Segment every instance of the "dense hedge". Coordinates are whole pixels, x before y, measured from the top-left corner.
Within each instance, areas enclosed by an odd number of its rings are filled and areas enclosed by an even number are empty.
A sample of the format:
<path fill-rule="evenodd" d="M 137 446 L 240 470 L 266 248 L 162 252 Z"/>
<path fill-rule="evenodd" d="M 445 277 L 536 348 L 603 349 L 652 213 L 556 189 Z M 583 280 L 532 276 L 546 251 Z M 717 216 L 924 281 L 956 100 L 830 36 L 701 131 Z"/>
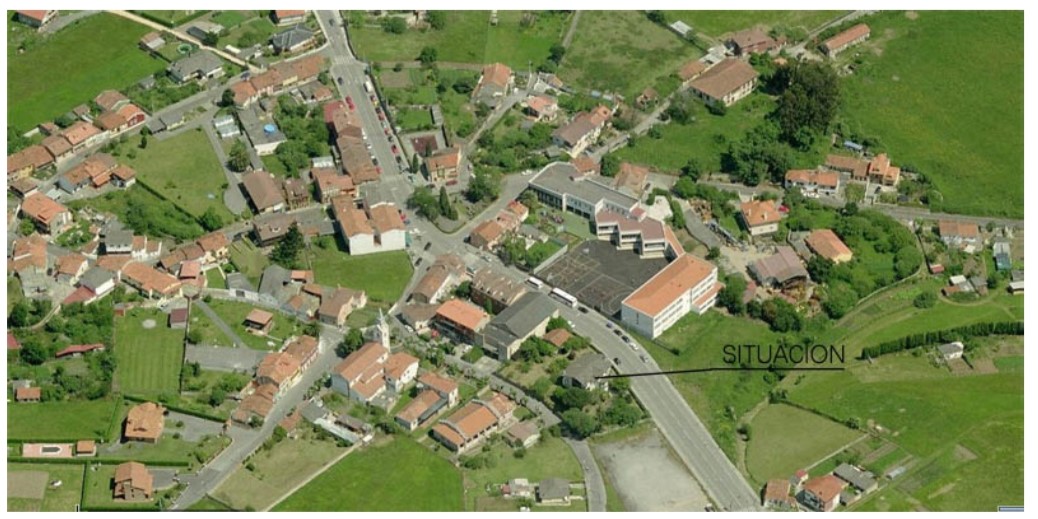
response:
<path fill-rule="evenodd" d="M 124 463 L 128 461 L 135 461 L 130 459 L 123 459 L 96 457 L 51 458 L 31 458 L 19 456 L 12 456 L 8 458 L 8 463 L 52 464 L 64 464 L 68 465 L 87 464 L 116 465 Z M 186 467 L 190 466 L 190 462 L 186 461 L 162 460 L 149 460 L 140 462 L 148 466 L 177 467 Z"/>
<path fill-rule="evenodd" d="M 130 395 L 124 395 L 124 399 L 134 402 L 142 403 L 147 402 L 155 402 L 159 403 L 168 410 L 197 417 L 200 418 L 221 423 L 227 422 L 226 418 L 216 415 L 178 406 L 174 404 L 164 403 L 155 399 L 147 399 Z"/>
<path fill-rule="evenodd" d="M 970 337 L 996 335 L 1024 335 L 1024 321 L 1015 322 L 983 322 L 960 327 L 905 336 L 898 339 L 884 342 L 877 345 L 864 348 L 860 357 L 861 359 L 870 358 L 928 345 L 950 342 Z"/>

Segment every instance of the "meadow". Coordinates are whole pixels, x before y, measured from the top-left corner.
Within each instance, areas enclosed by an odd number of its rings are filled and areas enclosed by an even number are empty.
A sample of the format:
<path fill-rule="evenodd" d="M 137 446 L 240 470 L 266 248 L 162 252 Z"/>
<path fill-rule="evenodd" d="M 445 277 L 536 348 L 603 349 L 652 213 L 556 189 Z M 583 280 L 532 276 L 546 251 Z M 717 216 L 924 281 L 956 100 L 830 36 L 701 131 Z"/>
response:
<path fill-rule="evenodd" d="M 791 406 L 779 404 L 765 406 L 751 421 L 751 438 L 747 445 L 746 456 L 747 471 L 757 485 L 762 485 L 772 478 L 786 479 L 796 471 L 823 459 L 841 447 L 859 438 L 862 434 L 830 420 Z"/>
<path fill-rule="evenodd" d="M 184 338 L 184 329 L 170 329 L 167 325 L 167 314 L 157 310 L 134 309 L 124 317 L 116 317 L 114 337 L 117 364 L 115 384 L 119 391 L 125 394 L 143 397 L 156 397 L 162 394 L 173 394 L 179 391 L 181 369 L 183 364 Z M 149 319 L 155 321 L 155 328 L 146 330 L 142 324 Z"/>
<path fill-rule="evenodd" d="M 32 404 L 7 404 L 7 440 L 34 440 L 53 441 L 62 440 L 73 441 L 81 439 L 110 439 L 110 431 L 117 420 L 116 415 L 118 400 L 112 399 L 105 400 L 44 402 Z"/>
<path fill-rule="evenodd" d="M 340 286 L 366 291 L 369 300 L 390 303 L 395 302 L 402 294 L 413 272 L 408 254 L 404 251 L 395 251 L 356 256 L 352 256 L 336 248 L 323 249 L 318 246 L 311 246 L 309 253 L 309 260 L 317 283 L 333 287 Z"/>

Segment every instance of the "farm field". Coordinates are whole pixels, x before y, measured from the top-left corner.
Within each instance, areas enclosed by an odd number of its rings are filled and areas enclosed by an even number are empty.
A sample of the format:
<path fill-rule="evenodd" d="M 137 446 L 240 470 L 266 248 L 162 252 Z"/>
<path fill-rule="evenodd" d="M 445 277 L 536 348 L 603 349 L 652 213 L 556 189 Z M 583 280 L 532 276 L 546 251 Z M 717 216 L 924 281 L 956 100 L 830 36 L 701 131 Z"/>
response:
<path fill-rule="evenodd" d="M 702 55 L 702 51 L 669 30 L 653 23 L 640 11 L 587 11 L 582 14 L 570 47 L 563 60 L 558 73 L 563 81 L 581 89 L 588 88 L 619 93 L 633 100 L 644 89 L 677 72 L 681 65 Z"/>
<path fill-rule="evenodd" d="M 207 496 L 187 508 L 187 511 L 214 511 L 223 512 L 236 511 L 213 498 L 208 496 Z"/>
<path fill-rule="evenodd" d="M 772 478 L 786 479 L 799 469 L 804 468 L 824 458 L 844 445 L 861 437 L 862 433 L 809 412 L 786 405 L 779 404 L 766 406 L 751 421 L 752 435 L 747 447 L 746 462 L 748 472 L 757 485 L 762 485 Z"/>
<path fill-rule="evenodd" d="M 874 37 L 859 53 L 863 63 L 844 82 L 842 116 L 852 132 L 877 137 L 896 164 L 911 165 L 930 176 L 944 196 L 943 211 L 1023 218 L 1023 12 L 995 11 L 971 12 L 923 11 L 910 18 L 900 11 L 869 17 Z M 999 74 L 979 76 L 958 65 L 964 62 L 982 63 Z M 977 133 L 977 127 L 984 127 L 990 130 Z"/>
<path fill-rule="evenodd" d="M 309 254 L 310 262 L 317 283 L 334 287 L 339 286 L 366 291 L 369 300 L 391 303 L 395 302 L 403 292 L 413 271 L 408 254 L 404 251 L 395 251 L 356 256 L 351 256 L 337 248 L 324 249 L 315 246 L 310 248 Z"/>
<path fill-rule="evenodd" d="M 502 441 L 497 443 L 488 454 L 496 460 L 494 467 L 473 470 L 465 469 L 465 484 L 467 488 L 465 510 L 472 511 L 497 510 L 494 505 L 506 506 L 505 510 L 513 511 L 518 510 L 514 502 L 489 495 L 484 489 L 489 486 L 495 487 L 517 477 L 523 477 L 533 482 L 548 478 L 557 477 L 576 482 L 581 481 L 583 477 L 580 464 L 570 448 L 561 438 L 551 437 L 545 434 L 539 442 L 527 450 L 523 458 L 516 458 L 513 454 L 513 449 Z M 576 501 L 569 507 L 559 508 L 546 506 L 546 510 L 569 511 L 586 511 L 586 504 L 581 501 Z"/>
<path fill-rule="evenodd" d="M 176 393 L 179 389 L 180 375 L 183 362 L 183 347 L 184 330 L 167 328 L 167 314 L 156 310 L 148 311 L 141 309 L 134 309 L 124 317 L 116 318 L 114 337 L 117 366 L 115 378 L 115 384 L 120 392 L 130 395 L 146 397 L 154 397 L 166 393 Z M 146 329 L 143 324 L 149 320 L 154 321 L 154 328 Z"/>
<path fill-rule="evenodd" d="M 275 507 L 274 511 L 457 511 L 462 510 L 462 478 L 458 470 L 424 446 L 404 437 L 397 437 L 387 444 L 369 447 L 362 451 L 349 455 Z M 366 477 L 372 474 L 381 474 L 378 478 Z"/>
<path fill-rule="evenodd" d="M 83 485 L 85 465 L 79 465 L 13 463 L 7 463 L 8 488 L 7 507 L 8 512 L 74 512 L 80 501 Z M 45 473 L 43 480 L 45 488 L 41 489 L 32 481 L 35 477 L 30 473 Z M 49 485 L 55 481 L 61 481 L 61 486 L 55 488 Z M 18 496 L 11 493 L 12 486 L 17 490 Z M 24 496 L 43 494 L 41 498 Z"/>
<path fill-rule="evenodd" d="M 680 20 L 691 26 L 694 31 L 701 32 L 714 37 L 719 37 L 723 34 L 751 28 L 760 24 L 769 28 L 781 27 L 792 28 L 800 27 L 807 31 L 818 27 L 846 12 L 847 11 L 771 11 L 731 10 L 729 11 L 664 11 L 668 22 Z"/>
<path fill-rule="evenodd" d="M 238 510 L 244 510 L 250 507 L 256 510 L 263 510 L 270 506 L 287 491 L 314 473 L 323 465 L 346 450 L 330 441 L 307 439 L 292 440 L 285 438 L 271 449 L 257 453 L 249 461 L 256 467 L 253 471 L 240 467 L 223 483 L 216 490 L 213 495 L 221 501 Z"/>
<path fill-rule="evenodd" d="M 87 18 L 60 31 L 22 54 L 13 53 L 8 55 L 8 123 L 21 131 L 25 131 L 40 123 L 51 120 L 80 104 L 89 102 L 104 89 L 121 89 L 165 67 L 165 62 L 148 56 L 137 47 L 138 39 L 150 30 L 146 27 L 111 14 L 103 13 Z M 77 58 L 72 60 L 68 58 L 73 55 Z"/>
<path fill-rule="evenodd" d="M 136 158 L 129 158 L 124 154 L 118 159 L 134 168 L 138 174 L 138 179 L 196 217 L 201 215 L 211 207 L 227 222 L 232 216 L 223 203 L 223 193 L 226 180 L 223 168 L 203 131 L 188 131 L 164 140 L 150 138 L 146 149 L 137 148 L 138 139 L 131 140 L 126 144 L 136 150 Z"/>
<path fill-rule="evenodd" d="M 7 404 L 7 440 L 68 440 L 91 439 L 108 439 L 110 430 L 112 426 L 118 400 L 106 400 L 47 402 L 31 404 Z"/>

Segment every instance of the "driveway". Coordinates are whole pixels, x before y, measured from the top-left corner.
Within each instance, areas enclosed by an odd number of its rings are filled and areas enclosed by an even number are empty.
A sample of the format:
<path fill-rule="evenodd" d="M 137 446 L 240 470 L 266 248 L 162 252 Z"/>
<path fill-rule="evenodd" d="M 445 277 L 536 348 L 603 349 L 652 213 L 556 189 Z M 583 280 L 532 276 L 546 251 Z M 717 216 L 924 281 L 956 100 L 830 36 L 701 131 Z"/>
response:
<path fill-rule="evenodd" d="M 224 151 L 221 140 L 210 122 L 210 118 L 206 116 L 206 121 L 203 125 L 204 130 L 222 166 L 228 185 L 223 196 L 224 202 L 232 214 L 243 214 L 248 208 L 248 203 L 243 194 L 239 184 L 239 180 L 235 173 L 227 167 L 228 161 L 228 157 Z"/>
<path fill-rule="evenodd" d="M 185 360 L 189 362 L 197 362 L 205 369 L 230 372 L 239 371 L 250 371 L 256 367 L 266 352 L 245 347 L 239 347 L 235 348 L 197 345 L 186 345 Z"/>
<path fill-rule="evenodd" d="M 168 434 L 179 432 L 182 439 L 191 442 L 196 442 L 201 440 L 205 436 L 217 436 L 221 434 L 223 427 L 222 423 L 204 419 L 190 415 L 170 411 L 166 417 L 164 431 Z M 179 422 L 183 422 L 183 426 L 178 428 L 175 424 Z"/>

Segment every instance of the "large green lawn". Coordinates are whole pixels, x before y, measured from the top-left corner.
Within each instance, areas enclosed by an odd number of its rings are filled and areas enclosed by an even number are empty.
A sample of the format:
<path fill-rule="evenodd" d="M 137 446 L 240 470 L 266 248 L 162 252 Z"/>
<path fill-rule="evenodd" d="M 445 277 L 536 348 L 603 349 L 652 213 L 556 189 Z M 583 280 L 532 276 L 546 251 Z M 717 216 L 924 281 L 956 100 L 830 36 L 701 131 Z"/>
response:
<path fill-rule="evenodd" d="M 582 13 L 574 37 L 559 70 L 560 77 L 566 82 L 579 89 L 590 88 L 621 93 L 628 99 L 633 99 L 646 87 L 657 84 L 660 79 L 673 74 L 686 62 L 701 56 L 703 52 L 669 30 L 649 21 L 642 11 L 587 11 Z"/>
<path fill-rule="evenodd" d="M 146 397 L 156 397 L 164 393 L 173 394 L 179 391 L 180 374 L 183 362 L 184 338 L 184 329 L 170 329 L 167 325 L 167 314 L 157 310 L 134 309 L 124 317 L 116 318 L 114 337 L 117 366 L 115 381 L 118 390 L 125 394 Z M 144 328 L 144 322 L 149 320 L 154 321 L 155 327 L 151 329 Z"/>
<path fill-rule="evenodd" d="M 460 472 L 447 461 L 423 446 L 407 438 L 397 437 L 390 443 L 380 446 L 373 446 L 349 455 L 275 507 L 276 511 L 462 511 L 462 478 Z"/>
<path fill-rule="evenodd" d="M 284 339 L 299 333 L 300 325 L 297 320 L 275 311 L 270 311 L 274 316 L 274 324 L 266 337 L 249 333 L 243 323 L 245 318 L 253 308 L 267 309 L 240 302 L 216 299 L 212 299 L 208 304 L 213 310 L 235 333 L 248 347 L 261 350 L 270 350 L 281 346 Z M 232 346 L 232 342 L 223 332 L 218 329 L 211 319 L 198 308 L 192 308 L 190 328 L 199 330 L 202 334 L 204 344 L 223 346 Z"/>
<path fill-rule="evenodd" d="M 309 253 L 311 264 L 317 283 L 334 287 L 341 286 L 366 291 L 369 300 L 393 303 L 401 296 L 413 272 L 409 257 L 405 251 L 395 251 L 356 256 L 352 256 L 335 248 L 323 249 L 317 246 L 312 246 Z"/>
<path fill-rule="evenodd" d="M 7 476 L 9 480 L 18 478 L 18 472 L 47 472 L 47 486 L 45 490 L 43 499 L 7 497 L 7 510 L 11 512 L 75 512 L 80 500 L 83 486 L 85 465 L 39 464 L 17 463 L 7 463 Z M 61 486 L 57 487 L 49 486 L 52 481 L 61 481 Z"/>
<path fill-rule="evenodd" d="M 150 138 L 146 149 L 137 149 L 137 139 L 127 144 L 136 149 L 136 157 L 131 159 L 124 155 L 119 158 L 137 171 L 139 181 L 145 183 L 191 214 L 199 216 L 211 207 L 228 222 L 232 216 L 223 203 L 223 193 L 227 182 L 223 169 L 206 135 L 201 131 L 188 131 L 174 137 L 161 141 L 156 138 Z"/>
<path fill-rule="evenodd" d="M 8 54 L 8 123 L 23 132 L 40 123 L 51 120 L 79 104 L 90 102 L 101 90 L 125 88 L 146 76 L 164 68 L 165 62 L 148 56 L 137 47 L 138 39 L 151 29 L 111 14 L 102 13 L 92 16 L 64 29 L 22 54 Z"/>
<path fill-rule="evenodd" d="M 42 440 L 46 441 L 92 439 L 108 439 L 113 425 L 118 419 L 116 415 L 116 406 L 120 400 L 109 399 L 105 400 L 46 402 L 30 404 L 9 403 L 7 407 L 7 440 Z"/>
<path fill-rule="evenodd" d="M 1023 217 L 1024 80 L 1023 51 L 1024 20 L 1022 11 L 920 11 L 914 21 L 897 11 L 870 18 L 873 38 L 862 50 L 864 64 L 844 82 L 842 115 L 852 130 L 879 138 L 895 164 L 910 165 L 931 176 L 944 197 L 943 209 L 950 212 Z M 962 63 L 982 63 L 985 69 L 996 73 L 978 73 Z"/>
<path fill-rule="evenodd" d="M 523 458 L 516 458 L 511 447 L 502 442 L 497 443 L 488 454 L 496 460 L 495 467 L 464 471 L 467 491 L 465 509 L 469 511 L 479 511 L 498 510 L 500 505 L 511 505 L 508 510 L 518 510 L 514 503 L 488 493 L 486 488 L 491 487 L 495 494 L 498 486 L 513 478 L 522 477 L 534 482 L 549 478 L 557 477 L 575 482 L 583 481 L 583 474 L 579 462 L 567 444 L 561 438 L 544 436 L 541 441 L 526 451 Z M 583 502 L 578 501 L 569 507 L 557 510 L 575 510 L 585 511 L 586 507 Z"/>
<path fill-rule="evenodd" d="M 807 31 L 816 28 L 841 15 L 844 11 L 764 11 L 742 10 L 730 10 L 726 11 L 664 11 L 669 22 L 680 20 L 691 26 L 694 31 L 701 32 L 717 38 L 726 33 L 751 28 L 755 26 L 762 25 L 770 29 L 779 27 L 792 28 L 800 27 Z"/>
<path fill-rule="evenodd" d="M 747 447 L 746 456 L 747 470 L 757 485 L 762 485 L 772 478 L 786 479 L 795 472 L 825 458 L 841 447 L 860 437 L 862 433 L 827 419 L 797 408 L 782 404 L 767 406 L 756 415 L 751 424 L 752 435 Z"/>

